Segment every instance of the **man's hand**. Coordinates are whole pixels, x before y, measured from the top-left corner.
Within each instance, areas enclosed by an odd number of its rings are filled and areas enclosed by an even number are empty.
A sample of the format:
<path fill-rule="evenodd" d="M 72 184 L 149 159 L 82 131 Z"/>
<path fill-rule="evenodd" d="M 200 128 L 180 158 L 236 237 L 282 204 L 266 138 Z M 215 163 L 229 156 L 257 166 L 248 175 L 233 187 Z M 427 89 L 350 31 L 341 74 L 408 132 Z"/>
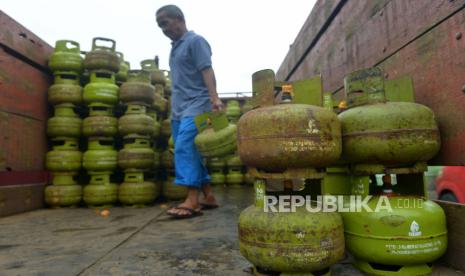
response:
<path fill-rule="evenodd" d="M 216 97 L 218 98 L 215 98 L 212 102 L 212 111 L 214 112 L 218 112 L 223 110 L 224 109 L 224 105 L 220 98 Z"/>

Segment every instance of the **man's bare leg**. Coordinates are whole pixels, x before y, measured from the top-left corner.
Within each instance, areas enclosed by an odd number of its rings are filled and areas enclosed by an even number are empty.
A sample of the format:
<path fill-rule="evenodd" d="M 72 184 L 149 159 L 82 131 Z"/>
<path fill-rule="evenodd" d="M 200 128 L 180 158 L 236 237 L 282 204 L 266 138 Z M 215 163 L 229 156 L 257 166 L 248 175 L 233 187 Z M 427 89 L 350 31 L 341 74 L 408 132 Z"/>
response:
<path fill-rule="evenodd" d="M 199 194 L 199 190 L 195 188 L 188 188 L 188 194 L 184 202 L 180 204 L 176 207 L 174 207 L 167 211 L 167 212 L 171 214 L 181 215 L 187 215 L 191 213 L 187 210 L 183 209 L 176 208 L 180 207 L 189 208 L 198 211 L 200 210 L 200 206 L 198 198 Z"/>
<path fill-rule="evenodd" d="M 216 199 L 213 194 L 213 191 L 210 184 L 205 184 L 202 186 L 202 190 L 204 197 L 201 202 L 201 204 L 216 205 L 218 205 Z"/>

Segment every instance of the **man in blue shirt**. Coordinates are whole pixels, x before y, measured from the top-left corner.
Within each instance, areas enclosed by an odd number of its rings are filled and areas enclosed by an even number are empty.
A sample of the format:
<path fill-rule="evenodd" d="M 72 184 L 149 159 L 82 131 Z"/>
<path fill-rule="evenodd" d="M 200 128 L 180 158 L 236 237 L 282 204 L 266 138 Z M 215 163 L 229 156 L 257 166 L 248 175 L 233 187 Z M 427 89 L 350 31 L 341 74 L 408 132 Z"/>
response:
<path fill-rule="evenodd" d="M 166 36 L 172 40 L 172 47 L 169 60 L 172 82 L 171 110 L 172 126 L 172 133 L 175 146 L 174 150 L 175 168 L 175 184 L 188 187 L 188 195 L 183 203 L 166 211 L 169 215 L 179 218 L 189 218 L 200 214 L 201 206 L 213 208 L 218 206 L 210 185 L 210 178 L 205 167 L 201 156 L 195 146 L 194 141 L 197 131 L 193 118 L 205 112 L 222 110 L 224 106 L 217 93 L 215 75 L 212 67 L 210 46 L 204 38 L 187 29 L 184 16 L 181 10 L 176 5 L 168 5 L 160 8 L 156 13 L 157 24 Z M 200 189 L 205 197 L 201 203 L 198 198 Z"/>

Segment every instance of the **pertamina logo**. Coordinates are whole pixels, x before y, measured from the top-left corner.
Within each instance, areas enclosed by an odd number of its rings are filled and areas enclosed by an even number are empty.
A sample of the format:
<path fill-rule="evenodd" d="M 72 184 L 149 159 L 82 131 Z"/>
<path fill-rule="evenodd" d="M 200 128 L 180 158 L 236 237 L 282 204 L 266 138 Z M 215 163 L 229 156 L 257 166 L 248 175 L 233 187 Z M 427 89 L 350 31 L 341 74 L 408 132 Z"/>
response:
<path fill-rule="evenodd" d="M 415 221 L 413 221 L 410 226 L 410 229 L 409 236 L 414 237 L 423 235 L 422 234 L 422 232 L 420 230 L 420 225 Z"/>

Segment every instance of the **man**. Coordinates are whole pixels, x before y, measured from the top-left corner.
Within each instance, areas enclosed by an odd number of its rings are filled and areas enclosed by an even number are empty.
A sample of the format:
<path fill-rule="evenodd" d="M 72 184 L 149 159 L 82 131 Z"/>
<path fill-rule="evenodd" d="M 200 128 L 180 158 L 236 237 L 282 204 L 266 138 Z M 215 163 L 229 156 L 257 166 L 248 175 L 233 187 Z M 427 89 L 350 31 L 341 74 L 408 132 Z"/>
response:
<path fill-rule="evenodd" d="M 203 113 L 214 110 L 214 112 L 222 110 L 224 106 L 216 91 L 216 81 L 211 61 L 211 50 L 207 41 L 202 37 L 187 29 L 184 16 L 181 10 L 176 5 L 168 5 L 160 8 L 156 13 L 156 22 L 166 36 L 172 40 L 172 47 L 169 60 L 172 82 L 171 114 L 172 122 L 172 131 L 175 147 L 174 153 L 175 165 L 175 184 L 188 187 L 188 195 L 184 202 L 177 206 L 168 210 L 168 214 L 177 218 L 190 218 L 201 214 L 201 207 L 208 208 L 214 208 L 218 206 L 209 183 L 210 179 L 201 157 L 195 146 L 194 141 L 197 131 L 194 121 L 194 117 Z M 204 197 L 203 201 L 199 202 L 199 190 L 202 190 Z"/>

